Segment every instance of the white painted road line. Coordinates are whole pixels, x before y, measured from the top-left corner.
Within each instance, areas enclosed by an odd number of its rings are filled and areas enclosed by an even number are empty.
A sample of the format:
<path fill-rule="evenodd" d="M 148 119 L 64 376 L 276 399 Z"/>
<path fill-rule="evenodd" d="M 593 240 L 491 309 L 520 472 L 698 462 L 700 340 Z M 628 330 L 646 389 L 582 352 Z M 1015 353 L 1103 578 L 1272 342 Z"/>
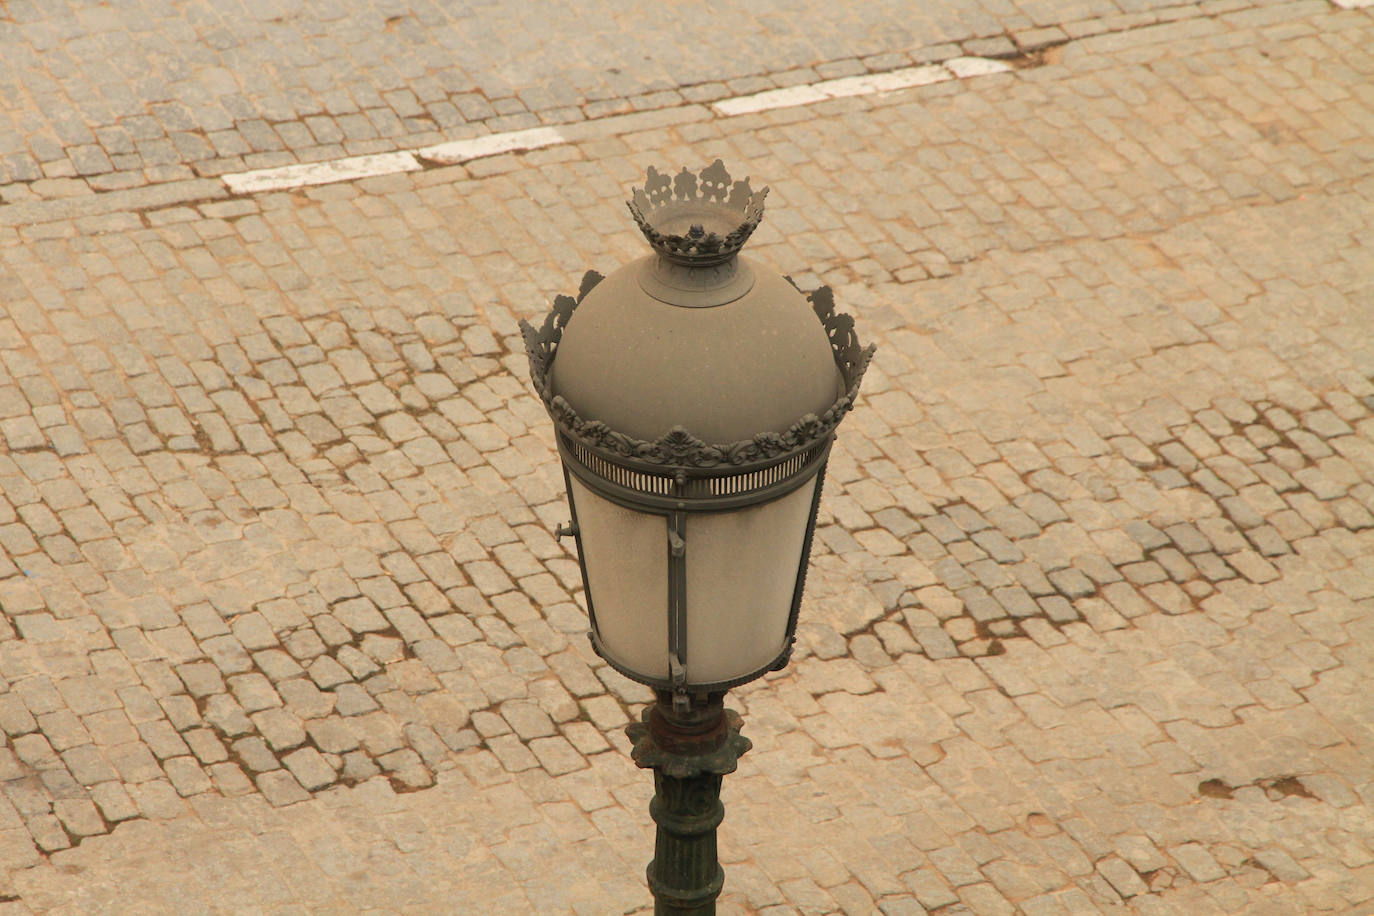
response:
<path fill-rule="evenodd" d="M 937 64 L 873 74 L 841 78 L 762 92 L 718 101 L 711 105 L 718 114 L 727 117 L 810 104 L 830 99 L 894 91 L 953 79 L 955 74 Z"/>
<path fill-rule="evenodd" d="M 224 175 L 223 179 L 229 190 L 235 193 L 250 193 L 285 190 L 299 187 L 319 185 L 417 170 L 423 167 L 410 151 L 397 152 L 351 157 L 335 160 L 300 164 Z"/>
<path fill-rule="evenodd" d="M 829 99 L 891 92 L 958 78 L 965 78 L 1007 71 L 1012 67 L 1001 61 L 982 58 L 962 57 L 935 64 L 859 76 L 841 78 L 727 99 L 713 103 L 712 108 L 719 114 L 726 117 L 810 104 Z"/>
<path fill-rule="evenodd" d="M 942 65 L 960 79 L 1011 71 L 1011 66 L 1001 60 L 973 57 L 959 57 L 944 61 Z"/>
<path fill-rule="evenodd" d="M 818 85 L 830 97 L 846 97 L 891 92 L 939 82 L 949 79 L 951 75 L 936 64 L 830 80 Z"/>
<path fill-rule="evenodd" d="M 555 127 L 543 127 L 489 135 L 470 139 L 448 142 L 415 150 L 415 155 L 424 160 L 440 164 L 453 164 L 506 152 L 530 150 L 565 143 L 568 139 Z"/>
<path fill-rule="evenodd" d="M 418 170 L 426 163 L 450 165 L 508 152 L 531 150 L 569 142 L 567 135 L 556 127 L 540 127 L 442 143 L 420 149 L 354 157 L 227 174 L 221 177 L 231 193 L 245 194 L 299 188 Z M 959 78 L 967 78 L 1011 70 L 1003 61 L 971 57 L 961 57 L 934 64 L 879 73 L 833 79 L 717 101 L 710 106 L 716 114 L 726 117 L 810 104 L 831 99 L 892 92 Z M 1374 0 L 1345 0 L 1356 4 Z"/>

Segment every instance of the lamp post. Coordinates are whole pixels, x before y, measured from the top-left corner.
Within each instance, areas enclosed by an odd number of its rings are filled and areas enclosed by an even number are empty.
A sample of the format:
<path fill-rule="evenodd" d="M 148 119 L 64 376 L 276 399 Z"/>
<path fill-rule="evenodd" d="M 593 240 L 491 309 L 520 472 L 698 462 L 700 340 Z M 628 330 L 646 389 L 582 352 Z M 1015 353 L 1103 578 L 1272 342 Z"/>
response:
<path fill-rule="evenodd" d="M 791 653 L 825 467 L 837 425 L 852 405 L 874 348 L 859 346 L 850 316 L 835 313 L 832 292 L 824 286 L 809 295 L 737 254 L 762 218 L 766 188 L 755 192 L 716 161 L 697 175 L 685 169 L 671 179 L 652 168 L 627 205 L 654 252 L 605 277 L 588 271 L 576 298 L 560 295 L 539 330 L 522 321 L 533 384 L 553 419 L 572 517 L 556 534 L 575 537 L 595 651 L 619 672 L 654 689 L 657 700 L 628 731 L 637 765 L 655 770 L 655 796 L 649 810 L 659 829 L 647 877 L 659 914 L 713 914 L 724 878 L 715 853 L 721 779 L 752 744 L 740 734 L 740 718 L 722 705 L 727 690 L 785 666 Z"/>

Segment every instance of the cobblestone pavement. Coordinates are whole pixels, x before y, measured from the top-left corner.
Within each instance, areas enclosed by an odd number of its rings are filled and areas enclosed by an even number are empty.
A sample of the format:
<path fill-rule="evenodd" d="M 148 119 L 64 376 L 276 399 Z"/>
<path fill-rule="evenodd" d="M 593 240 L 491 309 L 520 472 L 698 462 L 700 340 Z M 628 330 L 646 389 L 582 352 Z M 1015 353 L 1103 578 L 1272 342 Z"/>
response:
<path fill-rule="evenodd" d="M 293 163 L 420 147 L 452 139 L 706 101 L 730 94 L 905 66 L 955 54 L 1014 56 L 1069 39 L 1272 1 L 1181 4 L 1173 0 L 948 0 L 913 4 L 899 0 L 868 0 L 857 7 L 814 0 L 751 3 L 726 15 L 713 4 L 524 0 L 518 3 L 472 2 L 274 0 L 94 3 L 89 0 L 3 0 L 0 11 L 0 193 L 4 202 L 73 196 Z"/>
<path fill-rule="evenodd" d="M 610 272 L 644 250 L 621 202 L 645 169 L 724 160 L 773 190 L 751 253 L 806 287 L 827 282 L 880 350 L 832 459 L 795 663 L 731 695 L 756 746 L 725 784 L 726 914 L 1374 914 L 1374 14 L 1311 0 L 1277 5 L 1204 4 L 1186 18 L 1084 35 L 1018 59 L 1012 72 L 729 119 L 679 101 L 635 119 L 600 119 L 567 145 L 289 193 L 231 196 L 193 154 L 168 153 L 168 173 L 110 166 L 141 177 L 65 196 L 11 170 L 0 213 L 0 668 L 0 913 L 644 913 L 650 780 L 630 763 L 622 728 L 648 694 L 605 667 L 588 649 L 575 560 L 550 532 L 566 515 L 549 422 L 529 388 L 516 324 L 575 286 L 585 267 Z M 425 81 L 395 62 L 423 49 L 419 13 L 286 78 L 328 106 L 323 80 L 351 54 L 393 62 L 401 94 Z M 240 40 L 267 17 L 250 3 L 185 23 L 221 53 L 286 54 L 283 39 Z M 56 61 L 66 26 L 11 0 L 2 45 Z M 877 6 L 864 41 L 921 58 Z M 690 82 L 708 63 L 690 55 L 632 79 Z M 26 143 L 58 109 L 31 95 L 16 114 Z M 779 60 L 838 59 L 839 26 Z M 192 105 L 213 61 L 157 95 Z M 113 23 L 129 12 L 74 4 L 74 20 Z M 433 142 L 434 131 L 405 120 L 392 143 Z M 88 142 L 60 137 L 47 147 L 59 164 Z M 292 22 L 332 22 L 334 6 L 316 3 Z M 148 123 L 194 133 L 159 109 Z M 102 109 L 79 122 L 99 135 Z"/>

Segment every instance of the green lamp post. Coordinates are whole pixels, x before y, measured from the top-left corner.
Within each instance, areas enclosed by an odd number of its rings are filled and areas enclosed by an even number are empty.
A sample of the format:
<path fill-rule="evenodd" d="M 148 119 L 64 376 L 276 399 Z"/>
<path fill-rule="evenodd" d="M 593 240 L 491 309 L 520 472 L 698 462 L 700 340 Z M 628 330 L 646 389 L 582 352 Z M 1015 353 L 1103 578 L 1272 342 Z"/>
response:
<path fill-rule="evenodd" d="M 556 533 L 575 537 L 595 649 L 615 670 L 654 689 L 657 700 L 628 731 L 637 765 L 654 770 L 656 794 L 649 811 L 659 829 L 647 879 L 659 914 L 712 914 L 724 880 L 716 849 L 721 781 L 751 744 L 740 733 L 739 715 L 724 708 L 725 691 L 785 666 L 790 658 L 827 458 L 838 423 L 851 407 L 875 347 L 860 347 L 850 316 L 835 313 L 832 292 L 825 286 L 808 295 L 738 253 L 762 218 L 765 194 L 731 177 L 719 160 L 696 175 L 684 169 L 671 180 L 653 169 L 627 205 L 654 252 L 604 278 L 588 271 L 576 298 L 561 295 L 539 329 L 522 322 L 533 384 L 553 419 L 573 521 Z"/>

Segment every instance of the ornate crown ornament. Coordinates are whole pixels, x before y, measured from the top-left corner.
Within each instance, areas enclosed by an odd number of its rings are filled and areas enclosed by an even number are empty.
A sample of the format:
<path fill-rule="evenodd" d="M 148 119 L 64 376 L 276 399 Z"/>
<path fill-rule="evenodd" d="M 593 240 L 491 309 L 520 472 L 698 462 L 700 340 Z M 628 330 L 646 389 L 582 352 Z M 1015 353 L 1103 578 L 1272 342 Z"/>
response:
<path fill-rule="evenodd" d="M 806 296 L 824 328 L 846 389 L 822 415 L 806 414 L 782 433 L 768 431 L 733 443 L 706 443 L 678 425 L 651 442 L 611 430 L 604 422 L 582 418 L 564 398 L 553 393 L 549 375 L 563 331 L 577 306 L 603 278 L 597 271 L 586 272 L 576 298 L 560 294 L 539 329 L 524 320 L 520 322 L 534 386 L 553 420 L 572 438 L 593 449 L 615 457 L 667 468 L 730 468 L 770 461 L 810 447 L 830 435 L 854 404 L 864 374 L 876 350 L 876 345 L 860 346 L 851 316 L 836 312 L 833 292 L 824 285 Z"/>
<path fill-rule="evenodd" d="M 697 175 L 684 168 L 672 179 L 649 166 L 644 188 L 635 188 L 627 206 L 652 248 L 671 262 L 688 266 L 710 266 L 724 262 L 736 254 L 761 221 L 768 187 L 752 192 L 747 178 L 733 182 L 722 161 L 718 159 Z"/>

